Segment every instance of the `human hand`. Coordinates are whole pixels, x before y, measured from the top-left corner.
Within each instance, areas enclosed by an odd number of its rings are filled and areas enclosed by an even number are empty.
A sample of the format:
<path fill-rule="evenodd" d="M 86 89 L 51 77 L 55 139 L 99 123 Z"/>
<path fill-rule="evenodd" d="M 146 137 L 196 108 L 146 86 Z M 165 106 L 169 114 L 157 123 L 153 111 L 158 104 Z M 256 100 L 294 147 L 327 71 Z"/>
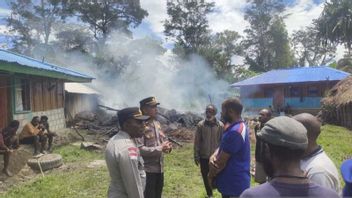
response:
<path fill-rule="evenodd" d="M 172 143 L 168 141 L 164 141 L 166 142 L 163 142 L 161 146 L 162 146 L 162 151 L 166 153 L 169 153 L 171 151 L 172 147 Z"/>
<path fill-rule="evenodd" d="M 213 167 L 214 168 L 218 168 L 218 165 L 216 163 L 216 156 L 214 153 L 209 159 L 209 166 Z"/>

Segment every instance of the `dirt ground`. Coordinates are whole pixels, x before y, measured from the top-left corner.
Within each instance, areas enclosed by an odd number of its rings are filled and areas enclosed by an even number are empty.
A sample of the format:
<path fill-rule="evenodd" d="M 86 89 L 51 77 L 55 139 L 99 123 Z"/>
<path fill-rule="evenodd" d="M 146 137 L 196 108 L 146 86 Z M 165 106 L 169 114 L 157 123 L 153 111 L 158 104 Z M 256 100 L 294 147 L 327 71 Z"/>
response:
<path fill-rule="evenodd" d="M 23 183 L 36 177 L 41 177 L 42 175 L 40 171 L 33 170 L 26 164 L 28 160 L 32 157 L 33 151 L 32 146 L 28 145 L 22 145 L 19 149 L 12 154 L 10 161 L 10 171 L 15 174 L 13 177 L 8 177 L 4 174 L 0 174 L 0 193 L 5 191 L 14 185 Z M 54 147 L 73 143 L 75 146 L 76 144 L 78 149 L 82 141 L 82 139 L 75 130 L 68 128 L 57 131 L 58 135 L 54 140 Z M 179 128 L 167 134 L 169 136 L 182 143 L 189 143 L 193 142 L 195 128 Z M 85 142 L 95 143 L 102 146 L 104 149 L 109 137 L 105 136 L 92 131 L 82 130 L 77 131 L 84 137 Z M 51 171 L 65 171 L 75 169 L 79 169 L 81 166 L 76 163 L 64 163 L 61 167 L 51 170 L 44 172 L 44 174 Z M 104 160 L 95 160 L 86 165 L 89 168 L 94 168 L 106 165 Z M 250 134 L 251 144 L 255 144 L 255 138 L 253 130 L 254 126 L 250 126 L 251 132 Z M 0 167 L 3 168 L 3 159 L 4 158 L 0 157 Z M 250 163 L 254 165 L 254 162 Z M 255 170 L 253 169 L 251 172 Z"/>
<path fill-rule="evenodd" d="M 11 186 L 25 182 L 35 177 L 40 177 L 42 172 L 38 171 L 32 170 L 27 164 L 28 159 L 32 158 L 33 154 L 33 147 L 30 145 L 21 145 L 19 149 L 13 152 L 10 159 L 9 170 L 15 175 L 11 177 L 6 176 L 4 173 L 0 172 L 0 192 L 3 192 L 10 188 Z M 58 147 L 58 146 L 67 144 L 81 140 L 81 137 L 72 129 L 67 128 L 57 131 L 58 136 L 54 140 L 54 147 Z M 80 130 L 80 133 L 84 136 L 86 141 L 91 141 L 103 145 L 105 141 L 104 142 L 104 137 L 100 137 L 95 134 L 91 134 L 84 130 Z M 57 167 L 57 171 L 63 171 L 74 168 L 75 164 L 65 164 L 58 168 Z M 101 166 L 102 162 L 95 162 L 89 166 Z M 0 166 L 2 170 L 3 164 L 3 157 L 0 157 Z M 93 141 L 97 139 L 99 141 Z"/>

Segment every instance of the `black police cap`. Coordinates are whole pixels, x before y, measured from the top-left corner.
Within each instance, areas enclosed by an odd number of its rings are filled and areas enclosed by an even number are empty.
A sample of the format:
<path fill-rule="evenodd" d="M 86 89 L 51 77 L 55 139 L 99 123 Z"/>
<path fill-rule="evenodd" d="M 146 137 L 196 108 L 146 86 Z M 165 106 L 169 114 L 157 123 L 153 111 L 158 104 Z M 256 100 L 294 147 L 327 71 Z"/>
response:
<path fill-rule="evenodd" d="M 118 117 L 120 126 L 129 119 L 134 118 L 132 119 L 140 120 L 144 121 L 149 119 L 150 117 L 151 116 L 142 115 L 142 113 L 138 107 L 131 107 L 123 109 L 118 112 Z"/>

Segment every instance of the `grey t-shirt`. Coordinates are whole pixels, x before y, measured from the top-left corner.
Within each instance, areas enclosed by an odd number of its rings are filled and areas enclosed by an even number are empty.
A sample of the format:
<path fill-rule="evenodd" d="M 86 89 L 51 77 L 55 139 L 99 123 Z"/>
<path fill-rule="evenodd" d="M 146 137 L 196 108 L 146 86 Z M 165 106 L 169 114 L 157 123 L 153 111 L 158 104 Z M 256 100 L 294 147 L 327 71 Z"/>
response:
<path fill-rule="evenodd" d="M 267 182 L 263 184 L 246 190 L 241 194 L 240 198 L 248 198 L 257 197 L 261 198 L 290 197 L 308 197 L 331 198 L 337 198 L 339 197 L 337 193 L 327 188 L 318 185 L 313 183 L 301 184 L 291 184 L 272 181 L 271 182 Z"/>

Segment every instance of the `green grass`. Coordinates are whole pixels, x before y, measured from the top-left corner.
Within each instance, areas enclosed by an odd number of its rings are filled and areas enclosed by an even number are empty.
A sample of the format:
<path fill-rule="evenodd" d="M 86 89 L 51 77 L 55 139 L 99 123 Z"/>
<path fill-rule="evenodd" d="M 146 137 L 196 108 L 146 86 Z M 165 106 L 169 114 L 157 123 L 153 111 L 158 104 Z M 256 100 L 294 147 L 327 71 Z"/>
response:
<path fill-rule="evenodd" d="M 85 162 L 92 161 L 96 159 L 104 159 L 104 157 L 102 153 L 97 151 L 88 151 L 81 149 L 80 148 L 78 145 L 67 145 L 59 147 L 58 148 L 54 150 L 54 152 L 60 154 L 63 158 L 65 163 L 70 162 Z"/>
<path fill-rule="evenodd" d="M 64 197 L 106 197 L 108 187 L 110 179 L 106 168 L 96 168 L 94 169 L 86 168 L 88 162 L 98 159 L 103 159 L 103 154 L 98 152 L 91 152 L 79 149 L 78 146 L 67 145 L 57 148 L 55 151 L 63 156 L 65 163 L 74 164 L 74 168 L 71 168 L 64 171 L 54 170 L 56 171 L 47 172 L 44 178 L 39 175 L 35 178 L 22 184 L 13 187 L 6 192 L 2 197 L 11 198 L 19 198 L 23 197 L 27 198 L 38 197 L 49 198 Z M 206 195 L 201 176 L 199 167 L 194 164 L 193 157 L 193 144 L 185 144 L 183 148 L 174 149 L 171 153 L 165 156 L 165 184 L 163 193 L 163 197 L 168 198 L 200 198 Z M 344 128 L 330 125 L 327 125 L 322 128 L 322 132 L 318 141 L 337 166 L 339 168 L 344 159 L 351 158 L 352 152 L 352 147 L 349 145 L 352 138 L 352 132 Z M 215 190 L 215 197 L 221 197 L 219 193 Z M 255 185 L 252 179 L 252 186 Z M 252 150 L 255 148 L 252 144 Z"/>
<path fill-rule="evenodd" d="M 165 183 L 163 192 L 163 196 L 167 198 L 179 198 L 183 197 L 196 198 L 205 197 L 206 194 L 201 175 L 199 166 L 196 166 L 193 159 L 193 144 L 185 144 L 184 147 L 176 150 L 173 150 L 170 154 L 166 155 L 165 175 Z M 214 189 L 215 197 L 222 197 Z"/>
<path fill-rule="evenodd" d="M 342 127 L 330 125 L 326 125 L 322 127 L 322 131 L 318 139 L 318 142 L 323 148 L 327 154 L 332 160 L 336 166 L 338 170 L 339 174 L 340 174 L 340 168 L 341 165 L 344 160 L 352 158 L 352 148 L 351 144 L 352 136 L 352 131 Z M 340 175 L 340 180 L 343 187 L 344 183 Z"/>
<path fill-rule="evenodd" d="M 65 163 L 72 168 L 65 169 L 64 171 L 56 170 L 50 171 L 45 173 L 45 177 L 38 176 L 27 182 L 13 187 L 2 196 L 8 198 L 32 198 L 34 197 L 39 198 L 44 197 L 42 198 L 86 197 L 106 197 L 109 183 L 109 176 L 106 167 L 94 168 L 87 168 L 88 162 L 98 159 L 103 159 L 103 154 L 100 152 L 92 152 L 80 149 L 79 146 L 69 145 L 65 145 L 54 150 L 54 153 L 58 153 L 62 155 Z"/>
<path fill-rule="evenodd" d="M 24 185 L 17 186 L 13 188 L 6 193 L 4 197 L 9 198 L 18 198 L 22 197 L 35 198 L 57 198 L 90 197 L 95 198 L 102 197 L 106 197 L 107 193 L 108 183 L 108 176 L 106 168 L 93 169 L 85 168 L 81 168 L 83 169 L 61 173 L 56 172 L 47 176 L 38 178 L 33 181 L 31 181 Z"/>

